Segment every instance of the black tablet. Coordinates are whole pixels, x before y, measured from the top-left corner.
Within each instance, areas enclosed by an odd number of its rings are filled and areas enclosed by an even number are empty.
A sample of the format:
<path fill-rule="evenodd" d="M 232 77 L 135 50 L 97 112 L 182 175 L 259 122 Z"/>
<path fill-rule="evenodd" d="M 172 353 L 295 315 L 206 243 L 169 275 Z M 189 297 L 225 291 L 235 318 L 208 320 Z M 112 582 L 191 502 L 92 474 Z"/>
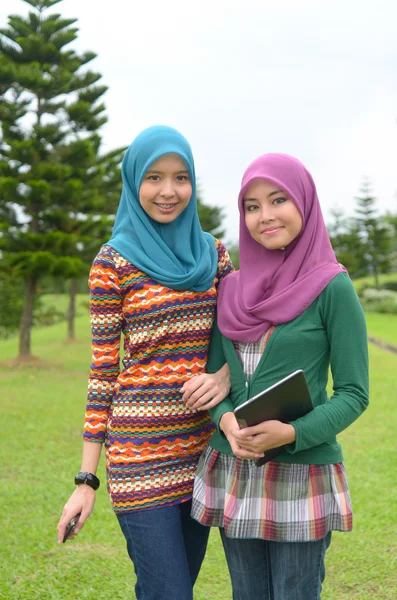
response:
<path fill-rule="evenodd" d="M 258 394 L 237 407 L 234 411 L 237 420 L 241 428 L 252 426 L 267 420 L 278 420 L 284 422 L 289 422 L 303 416 L 312 410 L 313 406 L 306 380 L 303 370 L 299 369 Z M 255 462 L 258 466 L 270 460 L 283 451 L 283 446 L 266 451 L 265 456 Z"/>

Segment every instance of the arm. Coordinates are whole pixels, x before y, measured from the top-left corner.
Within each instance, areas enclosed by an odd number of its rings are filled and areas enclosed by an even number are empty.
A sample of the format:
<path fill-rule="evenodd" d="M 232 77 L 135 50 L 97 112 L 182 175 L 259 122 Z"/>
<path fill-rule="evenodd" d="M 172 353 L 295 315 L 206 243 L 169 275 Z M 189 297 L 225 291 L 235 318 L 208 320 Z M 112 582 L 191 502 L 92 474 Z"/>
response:
<path fill-rule="evenodd" d="M 366 327 L 364 313 L 348 275 L 334 279 L 321 300 L 320 307 L 321 314 L 326 331 L 330 350 L 330 362 L 333 381 L 333 393 L 327 402 L 314 408 L 309 414 L 297 420 L 293 424 L 296 434 L 296 441 L 285 449 L 289 452 L 294 453 L 318 445 L 332 438 L 345 429 L 359 417 L 368 405 L 368 347 Z"/>
<path fill-rule="evenodd" d="M 122 298 L 115 266 L 111 258 L 104 253 L 100 253 L 94 262 L 90 274 L 90 307 L 92 338 L 92 361 L 89 381 L 84 430 L 84 443 L 81 470 L 96 474 L 97 469 L 106 430 L 109 409 L 112 401 L 113 391 L 119 372 L 119 358 L 122 315 Z M 80 531 L 93 509 L 95 501 L 95 491 L 86 484 L 79 484 L 65 505 L 58 527 L 58 540 L 61 544 L 68 523 L 77 513 L 82 512 L 70 540 Z"/>
<path fill-rule="evenodd" d="M 230 390 L 230 372 L 225 360 L 222 365 L 218 360 L 218 368 L 214 370 L 210 371 L 207 363 L 207 373 L 194 377 L 182 386 L 183 399 L 189 408 L 197 410 L 208 410 L 214 407 L 226 397 Z M 221 280 L 234 270 L 230 257 L 224 245 L 218 240 L 216 240 L 216 246 L 218 254 L 218 267 L 215 282 L 216 290 Z"/>
<path fill-rule="evenodd" d="M 183 394 L 182 398 L 190 409 L 201 410 L 208 410 L 214 407 L 226 397 L 230 390 L 230 372 L 229 367 L 226 362 L 215 374 L 204 373 L 191 379 L 182 386 L 181 391 Z"/>
<path fill-rule="evenodd" d="M 367 337 L 364 315 L 356 293 L 347 275 L 333 283 L 323 296 L 319 305 L 329 344 L 330 362 L 334 387 L 334 392 L 330 399 L 317 407 L 307 415 L 290 424 L 285 424 L 278 421 L 267 421 L 256 426 L 245 428 L 236 434 L 237 441 L 243 448 L 258 451 L 286 445 L 287 452 L 293 453 L 319 445 L 332 438 L 345 429 L 364 411 L 368 403 L 368 370 Z"/>
<path fill-rule="evenodd" d="M 95 501 L 95 491 L 89 486 L 85 484 L 79 484 L 65 505 L 62 514 L 61 518 L 58 524 L 58 543 L 62 543 L 65 532 L 69 522 L 76 514 L 81 513 L 77 524 L 72 534 L 68 539 L 73 539 L 83 527 L 85 522 L 90 515 L 94 507 Z M 81 465 L 81 471 L 88 472 L 96 474 L 102 447 L 102 444 L 88 442 L 84 442 L 83 449 L 83 453 Z"/>

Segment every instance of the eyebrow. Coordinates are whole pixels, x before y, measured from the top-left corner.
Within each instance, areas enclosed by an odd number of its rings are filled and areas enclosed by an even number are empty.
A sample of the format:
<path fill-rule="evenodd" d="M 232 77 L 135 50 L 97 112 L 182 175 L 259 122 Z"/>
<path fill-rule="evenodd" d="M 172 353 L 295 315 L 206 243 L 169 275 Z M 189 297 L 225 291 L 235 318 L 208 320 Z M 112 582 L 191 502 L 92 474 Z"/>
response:
<path fill-rule="evenodd" d="M 164 174 L 164 172 L 158 170 L 148 169 L 146 172 L 146 174 L 150 173 L 151 174 Z M 173 174 L 189 174 L 189 171 L 187 170 L 183 170 L 179 171 L 177 171 Z"/>
<path fill-rule="evenodd" d="M 269 198 L 275 195 L 280 193 L 284 193 L 283 190 L 276 190 L 267 195 L 268 199 Z M 258 200 L 256 198 L 252 198 L 248 197 L 243 199 L 243 202 L 256 201 Z"/>

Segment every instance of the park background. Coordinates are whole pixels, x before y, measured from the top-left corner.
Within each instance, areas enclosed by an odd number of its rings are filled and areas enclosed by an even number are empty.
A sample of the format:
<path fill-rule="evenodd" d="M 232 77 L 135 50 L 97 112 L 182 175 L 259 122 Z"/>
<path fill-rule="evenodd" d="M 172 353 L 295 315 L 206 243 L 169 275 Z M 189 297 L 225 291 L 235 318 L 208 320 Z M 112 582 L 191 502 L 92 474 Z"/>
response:
<path fill-rule="evenodd" d="M 59 547 L 56 542 L 56 524 L 80 463 L 82 425 L 90 355 L 87 279 L 91 260 L 109 236 L 120 193 L 120 160 L 127 146 L 142 128 L 160 122 L 179 128 L 193 144 L 200 187 L 198 208 L 203 228 L 223 239 L 238 266 L 238 221 L 236 198 L 242 172 L 253 157 L 268 151 L 287 151 L 302 159 L 314 176 L 337 258 L 348 268 L 366 313 L 370 343 L 371 403 L 363 417 L 341 435 L 355 512 L 353 534 L 335 535 L 328 557 L 324 600 L 391 600 L 397 598 L 397 440 L 396 381 L 397 359 L 397 151 L 395 70 L 397 49 L 394 26 L 397 9 L 392 2 L 333 2 L 332 7 L 308 0 L 297 2 L 204 2 L 194 7 L 175 0 L 136 7 L 120 0 L 117 11 L 89 0 L 4 0 L 0 7 L 0 432 L 0 597 L 8 599 L 133 598 L 134 573 L 103 485 L 99 491 L 95 511 L 76 541 Z M 230 597 L 230 587 L 218 533 L 214 531 L 194 597 L 224 600 Z M 98 475 L 104 481 L 103 461 Z"/>

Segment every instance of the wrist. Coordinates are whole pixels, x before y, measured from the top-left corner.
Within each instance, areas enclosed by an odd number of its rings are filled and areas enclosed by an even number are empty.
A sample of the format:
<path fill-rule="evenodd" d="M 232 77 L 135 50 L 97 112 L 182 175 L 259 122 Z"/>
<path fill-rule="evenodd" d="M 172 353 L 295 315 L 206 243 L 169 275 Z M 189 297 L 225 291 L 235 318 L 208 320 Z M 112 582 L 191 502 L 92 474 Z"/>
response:
<path fill-rule="evenodd" d="M 284 444 L 290 444 L 295 442 L 296 440 L 296 432 L 294 427 L 290 424 L 285 424 L 285 439 Z"/>
<path fill-rule="evenodd" d="M 219 427 L 226 435 L 226 432 L 228 428 L 235 418 L 233 412 L 225 412 L 221 417 L 219 421 Z"/>
<path fill-rule="evenodd" d="M 79 486 L 81 485 L 88 486 L 94 490 L 98 489 L 100 485 L 100 481 L 96 475 L 92 473 L 84 471 L 81 471 L 76 475 L 74 480 L 75 484 Z"/>

